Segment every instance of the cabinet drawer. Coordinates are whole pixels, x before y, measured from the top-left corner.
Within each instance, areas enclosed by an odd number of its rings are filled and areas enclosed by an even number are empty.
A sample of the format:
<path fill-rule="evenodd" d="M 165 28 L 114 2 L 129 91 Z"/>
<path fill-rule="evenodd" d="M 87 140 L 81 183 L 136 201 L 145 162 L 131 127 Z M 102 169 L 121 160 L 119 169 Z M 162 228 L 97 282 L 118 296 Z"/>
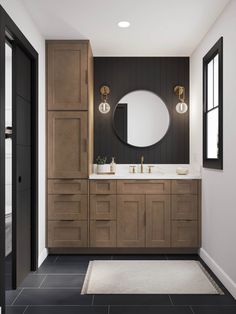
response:
<path fill-rule="evenodd" d="M 49 195 L 48 198 L 48 219 L 51 220 L 86 220 L 88 215 L 87 216 L 88 210 L 88 200 L 87 195 Z"/>
<path fill-rule="evenodd" d="M 87 221 L 49 221 L 48 224 L 48 247 L 83 247 L 88 247 Z"/>
<path fill-rule="evenodd" d="M 171 246 L 174 247 L 190 247 L 195 248 L 199 246 L 198 226 L 198 222 L 196 221 L 172 221 Z"/>
<path fill-rule="evenodd" d="M 116 181 L 114 180 L 94 180 L 90 181 L 90 194 L 116 194 Z"/>
<path fill-rule="evenodd" d="M 198 180 L 191 180 L 187 179 L 185 180 L 172 180 L 172 194 L 197 194 L 198 192 Z"/>
<path fill-rule="evenodd" d="M 175 220 L 183 220 L 187 219 L 192 220 L 197 220 L 198 218 L 198 200 L 197 195 L 172 195 L 172 219 Z"/>
<path fill-rule="evenodd" d="M 92 221 L 94 220 L 90 221 L 90 247 L 116 247 L 116 221 Z"/>
<path fill-rule="evenodd" d="M 117 185 L 117 194 L 170 194 L 170 181 L 168 180 L 118 180 Z"/>
<path fill-rule="evenodd" d="M 79 180 L 73 179 L 75 180 L 48 180 L 48 193 L 51 194 L 87 194 L 88 192 L 88 181 L 86 180 Z"/>
<path fill-rule="evenodd" d="M 91 195 L 90 198 L 90 219 L 97 220 L 115 220 L 116 218 L 116 195 Z"/>

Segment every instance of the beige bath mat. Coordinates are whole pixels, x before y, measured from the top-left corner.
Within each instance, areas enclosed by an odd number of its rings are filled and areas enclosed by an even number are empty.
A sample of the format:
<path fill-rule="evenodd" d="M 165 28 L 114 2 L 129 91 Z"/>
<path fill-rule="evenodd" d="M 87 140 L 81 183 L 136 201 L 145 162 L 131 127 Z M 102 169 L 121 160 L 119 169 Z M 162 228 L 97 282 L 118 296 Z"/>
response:
<path fill-rule="evenodd" d="M 122 260 L 120 261 L 90 261 L 82 291 L 82 294 L 224 294 L 218 286 L 198 261 L 179 261 L 175 260 L 169 261 L 145 261 L 141 260 L 131 261 Z"/>

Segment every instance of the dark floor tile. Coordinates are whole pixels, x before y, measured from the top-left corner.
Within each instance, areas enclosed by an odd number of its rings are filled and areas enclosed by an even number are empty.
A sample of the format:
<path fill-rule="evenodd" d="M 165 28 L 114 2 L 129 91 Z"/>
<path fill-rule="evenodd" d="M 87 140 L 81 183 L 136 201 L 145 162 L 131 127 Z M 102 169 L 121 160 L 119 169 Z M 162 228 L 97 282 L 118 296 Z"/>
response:
<path fill-rule="evenodd" d="M 46 279 L 44 280 L 42 285 L 41 288 L 57 288 L 74 287 L 80 289 L 81 289 L 84 281 L 85 276 L 83 275 L 47 275 Z"/>
<path fill-rule="evenodd" d="M 6 291 L 5 295 L 5 299 L 6 305 L 12 305 L 13 302 L 16 298 L 21 292 L 21 290 L 19 289 L 17 290 L 12 290 Z"/>
<path fill-rule="evenodd" d="M 40 286 L 46 277 L 46 275 L 42 275 L 38 274 L 37 275 L 33 273 L 30 273 L 25 279 L 22 283 L 21 286 L 23 288 L 29 288 L 33 287 L 37 288 L 40 287 Z"/>
<path fill-rule="evenodd" d="M 80 290 L 74 289 L 24 289 L 17 299 L 14 304 L 19 305 L 88 305 L 92 304 L 92 295 L 80 295 Z"/>
<path fill-rule="evenodd" d="M 72 263 L 56 262 L 57 263 L 49 264 L 44 264 L 38 269 L 36 273 L 39 274 L 84 274 L 86 273 L 88 265 L 88 262 L 76 262 Z"/>
<path fill-rule="evenodd" d="M 236 306 L 194 306 L 192 307 L 194 314 L 236 314 Z"/>
<path fill-rule="evenodd" d="M 167 254 L 166 256 L 167 260 L 199 260 L 199 255 L 195 254 Z"/>
<path fill-rule="evenodd" d="M 190 307 L 185 306 L 112 306 L 111 305 L 109 314 L 192 314 Z"/>
<path fill-rule="evenodd" d="M 112 256 L 110 255 L 63 255 L 59 256 L 56 262 L 62 263 L 60 262 L 69 263 L 86 262 L 88 262 L 94 260 L 111 260 Z"/>
<path fill-rule="evenodd" d="M 5 290 L 12 290 L 12 275 L 10 274 L 6 274 L 5 277 Z"/>
<path fill-rule="evenodd" d="M 60 257 L 57 255 L 48 255 L 46 259 L 44 260 L 43 264 L 46 264 L 55 263 L 55 261 Z"/>
<path fill-rule="evenodd" d="M 170 295 L 172 301 L 174 305 L 236 305 L 236 301 L 232 296 L 228 295 Z"/>
<path fill-rule="evenodd" d="M 26 308 L 26 306 L 7 306 L 6 309 L 6 314 L 23 314 Z"/>
<path fill-rule="evenodd" d="M 49 306 L 32 306 L 28 307 L 25 313 L 26 314 L 108 314 L 108 307 L 102 306 Z"/>
<path fill-rule="evenodd" d="M 169 295 L 147 295 L 149 294 L 143 295 L 139 294 L 133 295 L 127 295 L 123 294 L 125 295 L 95 295 L 93 304 L 98 305 L 171 305 L 171 302 L 168 296 Z"/>
<path fill-rule="evenodd" d="M 113 255 L 113 260 L 166 260 L 166 256 L 162 254 L 153 254 L 147 255 L 135 254 L 131 254 L 125 255 L 121 254 L 119 255 Z"/>

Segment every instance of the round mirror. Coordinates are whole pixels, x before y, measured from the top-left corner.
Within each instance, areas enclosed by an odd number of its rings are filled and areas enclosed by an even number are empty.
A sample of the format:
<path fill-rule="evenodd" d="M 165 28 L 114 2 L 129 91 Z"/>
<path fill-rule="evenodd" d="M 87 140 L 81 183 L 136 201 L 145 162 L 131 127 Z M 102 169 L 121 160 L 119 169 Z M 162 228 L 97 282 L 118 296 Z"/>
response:
<path fill-rule="evenodd" d="M 146 147 L 157 143 L 164 137 L 169 127 L 170 119 L 168 109 L 162 99 L 152 92 L 144 90 L 138 90 L 129 93 L 122 97 L 115 108 L 114 112 L 113 123 L 114 128 L 117 135 L 124 142 L 137 147 Z"/>

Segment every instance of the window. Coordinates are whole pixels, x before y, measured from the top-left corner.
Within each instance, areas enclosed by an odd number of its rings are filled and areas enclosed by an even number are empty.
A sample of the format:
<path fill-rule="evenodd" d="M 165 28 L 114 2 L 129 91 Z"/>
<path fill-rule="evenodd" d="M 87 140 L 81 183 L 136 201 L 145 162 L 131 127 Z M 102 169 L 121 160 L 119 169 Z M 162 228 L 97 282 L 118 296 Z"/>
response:
<path fill-rule="evenodd" d="M 215 169 L 223 169 L 223 37 L 221 37 L 205 56 L 203 59 L 203 167 Z"/>

